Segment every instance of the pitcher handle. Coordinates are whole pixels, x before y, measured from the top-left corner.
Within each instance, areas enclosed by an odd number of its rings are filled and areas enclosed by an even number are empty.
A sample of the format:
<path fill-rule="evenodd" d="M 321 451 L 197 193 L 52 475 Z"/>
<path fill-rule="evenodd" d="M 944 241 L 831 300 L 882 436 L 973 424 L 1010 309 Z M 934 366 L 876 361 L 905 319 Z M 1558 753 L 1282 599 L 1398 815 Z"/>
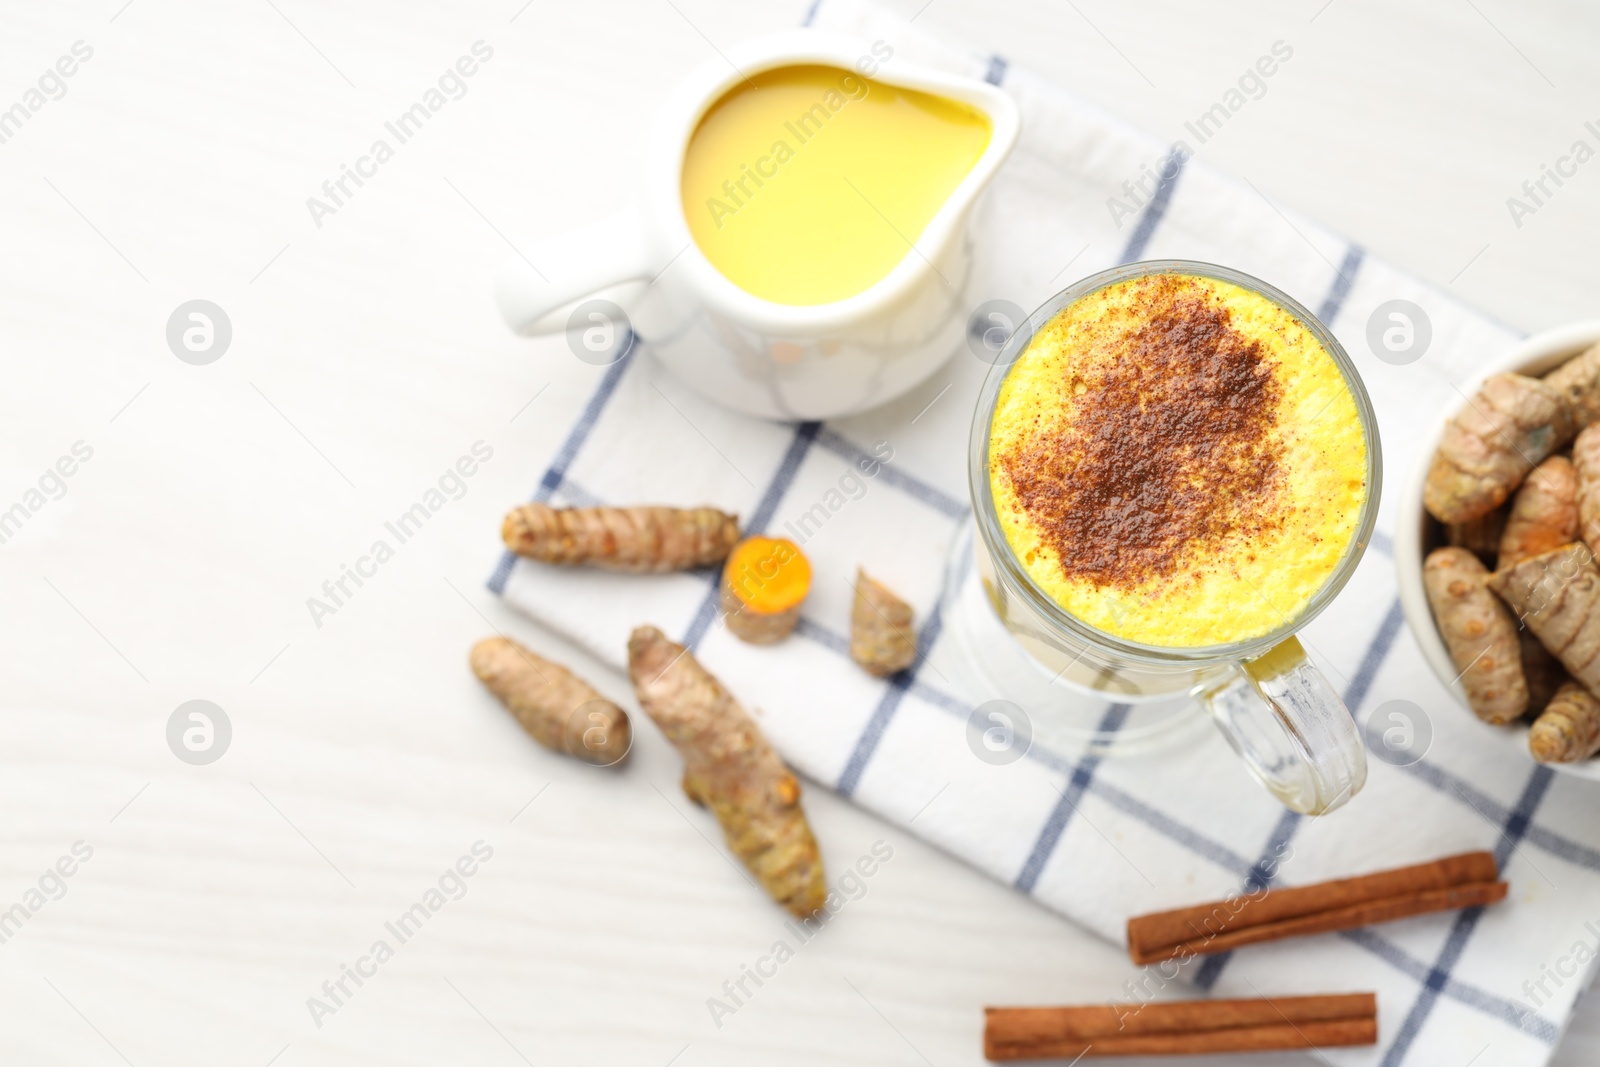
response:
<path fill-rule="evenodd" d="M 1345 804 L 1365 784 L 1367 765 L 1360 734 L 1345 704 L 1321 671 L 1309 662 L 1297 638 L 1290 636 L 1262 656 L 1231 665 L 1226 674 L 1197 688 L 1194 694 L 1211 713 L 1229 742 L 1261 783 L 1289 809 L 1308 815 L 1327 814 Z"/>
<path fill-rule="evenodd" d="M 497 303 L 506 322 L 516 332 L 525 336 L 560 332 L 566 328 L 568 313 L 582 300 L 614 285 L 650 279 L 666 264 L 648 241 L 641 207 L 632 204 L 614 216 L 532 245 L 525 253 L 507 259 L 497 273 L 495 287 Z"/>

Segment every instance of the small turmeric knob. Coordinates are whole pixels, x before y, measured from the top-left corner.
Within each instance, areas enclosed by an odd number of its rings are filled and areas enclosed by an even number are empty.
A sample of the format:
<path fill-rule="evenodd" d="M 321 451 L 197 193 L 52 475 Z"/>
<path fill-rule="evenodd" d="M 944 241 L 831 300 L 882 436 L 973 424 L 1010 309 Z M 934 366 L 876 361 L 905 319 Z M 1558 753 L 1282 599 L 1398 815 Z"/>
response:
<path fill-rule="evenodd" d="M 775 643 L 791 633 L 799 621 L 802 605 L 810 589 L 811 567 L 799 547 L 789 540 L 755 536 L 740 542 L 728 556 L 721 584 L 720 601 L 729 631 L 746 642 L 757 644 Z"/>

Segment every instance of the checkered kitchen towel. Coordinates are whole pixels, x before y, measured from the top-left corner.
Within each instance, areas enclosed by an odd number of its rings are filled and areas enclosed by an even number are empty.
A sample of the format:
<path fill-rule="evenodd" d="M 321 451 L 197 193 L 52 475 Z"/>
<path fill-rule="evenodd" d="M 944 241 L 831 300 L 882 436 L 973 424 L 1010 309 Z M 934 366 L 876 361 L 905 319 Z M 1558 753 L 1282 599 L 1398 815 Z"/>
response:
<path fill-rule="evenodd" d="M 968 515 L 963 450 L 984 365 L 962 351 L 934 380 L 884 409 L 823 424 L 776 425 L 732 414 L 698 398 L 651 361 L 647 346 L 601 372 L 595 392 L 537 485 L 535 498 L 560 503 L 632 502 L 711 503 L 740 513 L 748 531 L 784 531 L 821 502 L 830 517 L 805 540 L 818 577 L 799 633 L 776 649 L 745 646 L 717 625 L 713 574 L 637 578 L 502 560 L 489 585 L 514 605 L 621 668 L 629 628 L 648 620 L 684 641 L 752 708 L 781 754 L 806 775 L 930 840 L 1106 938 L 1120 943 L 1127 916 L 1224 896 L 1268 882 L 1305 883 L 1475 849 L 1492 849 L 1513 889 L 1508 903 L 1208 958 L 1185 971 L 1201 988 L 1228 995 L 1377 989 L 1381 1045 L 1325 1053 L 1336 1064 L 1538 1064 L 1546 1062 L 1589 975 L 1572 960 L 1600 915 L 1600 787 L 1511 757 L 1432 678 L 1401 619 L 1390 548 L 1395 492 L 1380 512 L 1379 535 L 1349 587 L 1303 636 L 1360 721 L 1388 700 L 1407 699 L 1427 710 L 1433 737 L 1424 759 L 1404 767 L 1374 760 L 1366 790 L 1332 817 L 1305 820 L 1281 809 L 1246 773 L 1212 730 L 1174 751 L 1101 760 L 1039 737 L 1022 761 L 999 767 L 975 759 L 965 737 L 971 695 L 946 682 L 951 651 L 938 604 L 945 555 Z M 1175 257 L 1223 263 L 1270 281 L 1318 312 L 1356 360 L 1375 401 L 1392 488 L 1419 462 L 1419 437 L 1434 412 L 1460 402 L 1454 387 L 1518 336 L 1222 174 L 994 57 L 972 57 L 858 0 L 829 0 L 812 13 L 818 25 L 892 43 L 897 56 L 990 80 L 1014 94 L 1024 116 L 1022 138 L 987 198 L 979 232 L 981 293 L 1032 308 L 1075 279 L 1126 260 Z M 924 661 L 889 681 L 873 679 L 846 660 L 851 577 L 859 563 L 915 604 Z M 1413 300 L 1432 319 L 1432 344 L 1422 361 L 1398 368 L 1376 360 L 1365 337 L 1369 316 L 1389 299 Z M 893 455 L 870 480 L 851 477 L 873 453 Z M 1109 707 L 1104 721 L 1114 728 L 1125 710 Z"/>

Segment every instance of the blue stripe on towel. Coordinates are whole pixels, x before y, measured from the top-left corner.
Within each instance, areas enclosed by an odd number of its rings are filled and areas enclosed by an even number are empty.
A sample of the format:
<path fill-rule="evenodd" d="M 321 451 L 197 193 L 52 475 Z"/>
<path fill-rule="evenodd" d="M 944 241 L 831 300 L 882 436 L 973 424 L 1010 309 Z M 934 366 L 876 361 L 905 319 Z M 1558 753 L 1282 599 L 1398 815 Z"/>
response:
<path fill-rule="evenodd" d="M 1425 758 L 1401 769 L 1441 793 L 1454 794 L 1454 798 L 1474 809 L 1483 817 L 1499 823 L 1511 819 L 1511 812 L 1502 804 L 1469 782 L 1446 771 Z M 1600 871 L 1600 852 L 1540 826 L 1528 826 L 1524 835 L 1528 843 L 1567 861 L 1592 871 Z"/>
<path fill-rule="evenodd" d="M 1101 760 L 1099 756 L 1089 755 L 1083 758 L 1072 772 L 1066 788 L 1044 823 L 1028 856 L 1014 882 L 1015 888 L 1028 893 L 1032 892 L 1041 873 L 1064 833 L 1070 820 L 1093 781 L 1094 773 Z M 1126 720 L 1131 707 L 1126 704 L 1112 704 L 1107 709 L 1098 725 L 1097 732 L 1103 734 L 1116 734 Z"/>
<path fill-rule="evenodd" d="M 797 636 L 808 638 L 831 651 L 843 656 L 849 656 L 849 639 L 803 616 L 798 621 L 795 632 Z"/>
<path fill-rule="evenodd" d="M 1592 871 L 1600 870 L 1600 851 L 1587 847 L 1539 826 L 1529 826 L 1525 836 L 1526 841 L 1564 860 Z"/>
<path fill-rule="evenodd" d="M 1285 809 L 1270 835 L 1267 844 L 1245 880 L 1242 892 L 1249 895 L 1271 885 L 1281 854 L 1303 822 L 1303 815 Z M 1207 956 L 1194 974 L 1194 983 L 1203 990 L 1210 991 L 1220 977 L 1233 955 L 1232 950 Z M 1273 869 L 1267 869 L 1270 863 Z"/>
<path fill-rule="evenodd" d="M 1252 861 L 1223 844 L 1194 829 L 1102 778 L 1095 778 L 1090 785 L 1090 790 L 1098 798 L 1187 849 L 1192 853 L 1241 878 L 1246 877 L 1253 866 Z"/>
<path fill-rule="evenodd" d="M 852 797 L 869 762 L 908 690 L 916 682 L 916 674 L 937 640 L 943 625 L 941 605 L 936 604 L 918 633 L 916 661 L 909 667 L 889 677 L 885 691 L 850 755 L 835 789 L 846 798 Z"/>
<path fill-rule="evenodd" d="M 1377 673 L 1393 647 L 1403 621 L 1401 606 L 1397 598 L 1391 605 L 1380 624 L 1378 631 L 1359 664 L 1355 674 L 1344 696 L 1345 705 L 1353 715 L 1359 710 L 1366 698 Z"/>
<path fill-rule="evenodd" d="M 1378 1067 L 1396 1067 L 1403 1063 L 1411 1046 L 1419 1034 L 1439 996 L 1451 978 L 1451 971 L 1463 955 L 1484 911 L 1482 907 L 1464 909 L 1456 918 L 1445 944 L 1423 982 L 1422 991 L 1405 1018 L 1395 1039 L 1386 1052 Z M 1514 849 L 1525 833 L 1554 776 L 1551 768 L 1539 766 L 1532 772 L 1514 810 L 1502 825 L 1501 840 L 1494 851 L 1497 866 L 1503 871 Z"/>
<path fill-rule="evenodd" d="M 999 55 L 992 55 L 989 60 L 984 80 L 993 85 L 1000 86 L 1004 79 L 1008 69 L 1008 61 Z"/>
<path fill-rule="evenodd" d="M 554 499 L 558 494 L 562 506 L 577 507 L 593 507 L 602 506 L 604 502 L 569 475 L 562 479 L 560 486 L 550 498 Z"/>
<path fill-rule="evenodd" d="M 1342 309 L 1351 289 L 1355 278 L 1364 260 L 1364 249 L 1352 243 L 1348 248 L 1329 292 L 1317 312 L 1317 318 L 1331 329 L 1331 325 Z"/>
<path fill-rule="evenodd" d="M 741 533 L 746 536 L 764 531 L 785 494 L 792 484 L 822 425 L 818 421 L 799 423 L 776 472 L 747 520 L 741 524 Z M 696 650 L 717 617 L 720 589 L 718 582 L 713 580 L 690 622 L 683 639 L 684 646 L 691 650 Z"/>
<path fill-rule="evenodd" d="M 1119 264 L 1127 264 L 1141 259 L 1150 240 L 1168 210 L 1174 190 L 1181 175 L 1186 158 L 1175 146 L 1164 159 L 1159 170 L 1160 175 L 1156 192 L 1145 208 L 1119 259 Z"/>
<path fill-rule="evenodd" d="M 954 519 L 963 519 L 970 509 L 965 500 L 959 500 L 937 488 L 910 475 L 865 451 L 836 431 L 825 427 L 817 434 L 816 445 L 856 465 L 879 464 L 879 470 L 873 479 L 895 487 L 934 510 Z"/>
<path fill-rule="evenodd" d="M 601 381 L 536 486 L 532 500 L 545 501 L 558 489 L 579 452 L 595 427 L 625 372 L 637 359 L 640 346 L 638 336 L 630 334 L 624 355 L 606 369 Z M 502 594 L 516 558 L 508 549 L 502 556 L 486 585 L 497 595 Z"/>
<path fill-rule="evenodd" d="M 743 525 L 744 535 L 766 531 L 778 506 L 797 475 L 802 463 L 821 430 L 821 423 L 813 421 L 798 424 L 792 439 L 769 486 Z"/>
<path fill-rule="evenodd" d="M 1548 1045 L 1554 1045 L 1560 1035 L 1560 1029 L 1515 1001 L 1495 995 L 1452 977 L 1446 980 L 1440 991 L 1451 998 L 1501 1020 Z M 1361 947 L 1420 984 L 1425 983 L 1432 969 L 1371 928 L 1360 928 L 1341 932 L 1339 936 Z"/>

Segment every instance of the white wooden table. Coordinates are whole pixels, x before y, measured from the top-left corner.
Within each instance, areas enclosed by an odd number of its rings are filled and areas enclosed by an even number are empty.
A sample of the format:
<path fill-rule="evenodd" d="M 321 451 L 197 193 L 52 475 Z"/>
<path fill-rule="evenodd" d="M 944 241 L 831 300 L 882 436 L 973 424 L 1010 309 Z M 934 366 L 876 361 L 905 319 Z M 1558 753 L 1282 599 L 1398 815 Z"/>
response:
<path fill-rule="evenodd" d="M 625 192 L 659 88 L 743 37 L 797 23 L 806 0 L 756 5 L 725 0 L 311 4 L 303 0 L 118 0 L 38 5 L 11 0 L 0 14 L 0 110 L 12 106 L 81 39 L 93 52 L 0 133 L 0 510 L 24 504 L 0 550 L 5 684 L 0 717 L 0 909 L 40 902 L 0 946 L 0 1061 L 94 1064 L 583 1063 L 977 1063 L 984 1003 L 1104 1001 L 1134 972 L 1123 955 L 959 863 L 813 787 L 806 804 L 830 862 L 848 863 L 882 838 L 895 849 L 868 892 L 718 1028 L 705 1005 L 781 934 L 782 915 L 757 897 L 676 801 L 677 757 L 647 724 L 623 773 L 598 772 L 537 750 L 470 678 L 466 648 L 497 627 L 566 658 L 627 705 L 627 686 L 503 609 L 483 589 L 503 508 L 524 496 L 598 374 L 555 341 L 514 340 L 495 318 L 487 279 L 512 238 L 533 239 L 600 215 Z M 1600 10 L 1569 0 L 1534 12 L 1497 0 L 1434 4 L 1348 0 L 1231 4 L 894 0 L 905 14 L 1041 72 L 1152 131 L 1173 138 L 1277 38 L 1295 47 L 1295 64 L 1201 152 L 1386 256 L 1528 331 L 1594 314 L 1600 279 L 1600 163 L 1587 166 L 1517 228 L 1505 202 L 1598 119 Z M 454 98 L 316 226 L 306 205 L 480 39 L 493 51 Z M 316 626 L 306 605 L 479 440 L 494 450 L 463 489 Z M 164 338 L 173 309 L 197 297 L 222 306 L 233 325 L 230 348 L 210 366 L 180 363 Z M 188 766 L 167 748 L 167 718 L 191 698 L 224 708 L 233 740 L 216 763 Z M 403 944 L 385 930 L 481 840 L 494 854 Z M 1584 1011 L 1556 1061 L 1575 1066 L 1600 1056 L 1600 1011 Z M 80 840 L 94 852 L 68 879 L 45 874 Z M 93 455 L 59 481 L 45 474 L 80 441 Z M 371 975 L 331 1000 L 343 964 Z M 361 961 L 380 937 L 397 948 L 382 964 Z M 313 1021 L 310 996 L 336 1008 Z"/>

